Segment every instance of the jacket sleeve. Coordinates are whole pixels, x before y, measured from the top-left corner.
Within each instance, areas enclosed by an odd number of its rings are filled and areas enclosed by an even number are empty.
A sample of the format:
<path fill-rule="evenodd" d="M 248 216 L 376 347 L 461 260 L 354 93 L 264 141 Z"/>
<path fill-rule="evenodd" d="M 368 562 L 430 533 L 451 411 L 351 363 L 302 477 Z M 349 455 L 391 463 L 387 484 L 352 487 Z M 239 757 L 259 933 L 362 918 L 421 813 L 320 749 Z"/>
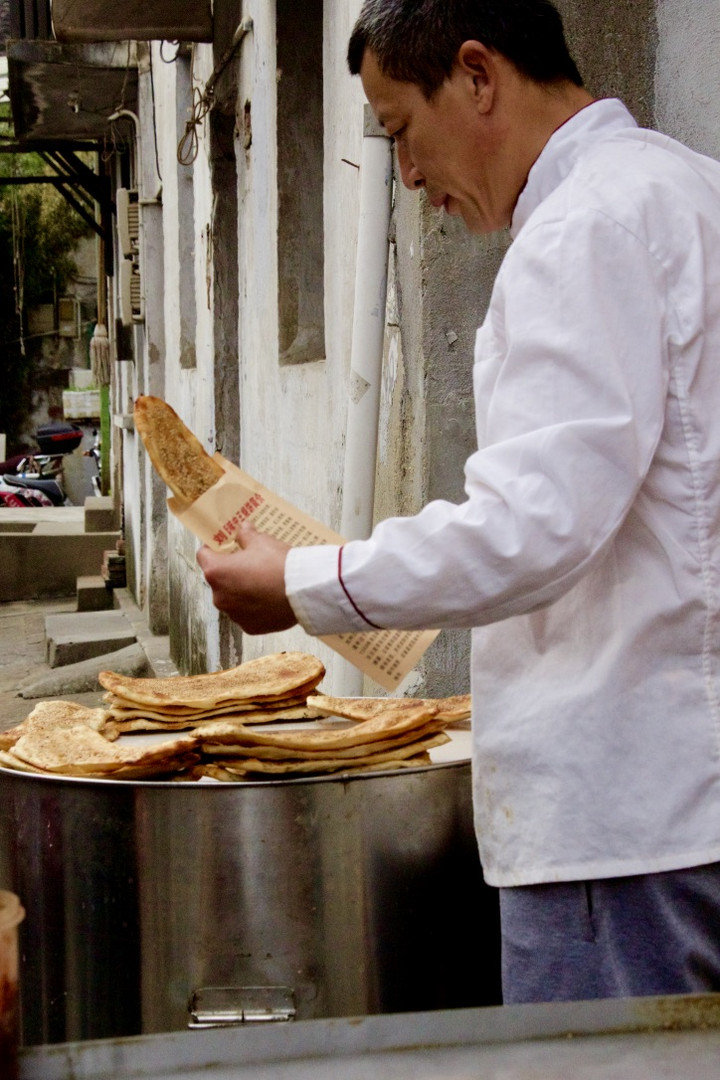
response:
<path fill-rule="evenodd" d="M 477 337 L 474 374 L 479 448 L 465 463 L 465 501 L 458 505 L 434 500 L 413 517 L 388 519 L 377 526 L 368 540 L 348 542 L 341 551 L 341 572 L 337 549 L 305 548 L 292 551 L 285 572 L 289 598 L 301 624 L 311 633 L 322 634 L 379 627 L 398 629 L 463 628 L 483 625 L 548 605 L 568 591 L 608 549 L 646 476 L 662 432 L 668 377 L 666 286 L 662 267 L 640 239 L 601 212 L 586 212 L 522 232 L 506 257 L 497 280 L 489 313 Z"/>

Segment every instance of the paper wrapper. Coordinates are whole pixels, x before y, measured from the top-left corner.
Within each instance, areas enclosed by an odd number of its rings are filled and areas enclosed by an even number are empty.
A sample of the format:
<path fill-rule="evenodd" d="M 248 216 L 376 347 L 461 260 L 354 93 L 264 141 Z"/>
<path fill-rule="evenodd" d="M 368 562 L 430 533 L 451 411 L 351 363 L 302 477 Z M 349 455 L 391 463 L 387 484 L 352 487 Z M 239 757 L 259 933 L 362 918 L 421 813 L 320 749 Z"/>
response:
<path fill-rule="evenodd" d="M 192 504 L 176 497 L 167 500 L 172 513 L 198 538 L 216 551 L 234 551 L 237 546 L 234 539 L 238 524 L 248 520 L 260 531 L 268 533 L 293 546 L 344 543 L 340 536 L 286 502 L 220 455 L 215 453 L 214 457 L 226 474 L 211 488 Z M 414 667 L 437 635 L 438 631 L 402 631 L 381 630 L 320 637 L 324 642 L 387 690 L 393 691 Z"/>

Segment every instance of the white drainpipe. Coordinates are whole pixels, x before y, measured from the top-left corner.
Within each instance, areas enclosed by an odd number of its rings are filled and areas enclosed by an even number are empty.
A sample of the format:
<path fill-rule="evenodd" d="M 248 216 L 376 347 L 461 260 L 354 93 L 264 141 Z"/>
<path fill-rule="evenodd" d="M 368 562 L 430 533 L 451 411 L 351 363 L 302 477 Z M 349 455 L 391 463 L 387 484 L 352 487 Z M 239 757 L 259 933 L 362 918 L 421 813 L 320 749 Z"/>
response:
<path fill-rule="evenodd" d="M 366 539 L 372 530 L 386 308 L 389 231 L 392 202 L 392 144 L 366 104 L 364 118 L 364 133 L 360 171 L 360 200 L 349 397 L 346 428 L 341 533 L 347 539 Z M 350 664 L 342 674 L 343 689 L 336 691 L 340 696 L 353 696 L 362 694 L 362 674 Z"/>

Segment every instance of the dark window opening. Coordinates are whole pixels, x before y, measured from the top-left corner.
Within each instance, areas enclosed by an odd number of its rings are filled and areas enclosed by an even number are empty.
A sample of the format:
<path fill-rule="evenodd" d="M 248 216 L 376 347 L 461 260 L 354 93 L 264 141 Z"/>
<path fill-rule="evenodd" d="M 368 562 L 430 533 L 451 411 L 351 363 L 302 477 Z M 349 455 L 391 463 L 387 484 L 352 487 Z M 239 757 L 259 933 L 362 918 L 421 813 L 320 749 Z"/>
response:
<path fill-rule="evenodd" d="M 324 359 L 324 244 L 323 209 L 323 4 L 299 5 L 293 0 L 277 0 L 277 57 L 278 73 L 277 106 L 278 254 L 279 362 L 289 364 Z"/>

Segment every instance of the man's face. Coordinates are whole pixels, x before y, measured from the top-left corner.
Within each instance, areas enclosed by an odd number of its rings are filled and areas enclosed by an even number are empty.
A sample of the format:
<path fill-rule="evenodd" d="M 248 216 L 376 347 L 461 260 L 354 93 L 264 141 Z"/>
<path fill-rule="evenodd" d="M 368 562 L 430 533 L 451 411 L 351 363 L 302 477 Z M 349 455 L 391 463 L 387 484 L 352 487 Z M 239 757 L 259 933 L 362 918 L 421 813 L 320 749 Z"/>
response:
<path fill-rule="evenodd" d="M 392 79 L 382 73 L 373 53 L 366 49 L 361 70 L 361 77 L 366 96 L 378 120 L 394 140 L 403 184 L 413 191 L 425 187 L 432 206 L 444 207 L 448 214 L 461 216 L 471 233 L 486 233 L 508 226 L 515 196 L 509 199 L 499 165 L 498 135 L 488 114 L 488 89 L 481 78 L 458 66 L 429 101 L 417 84 Z"/>

